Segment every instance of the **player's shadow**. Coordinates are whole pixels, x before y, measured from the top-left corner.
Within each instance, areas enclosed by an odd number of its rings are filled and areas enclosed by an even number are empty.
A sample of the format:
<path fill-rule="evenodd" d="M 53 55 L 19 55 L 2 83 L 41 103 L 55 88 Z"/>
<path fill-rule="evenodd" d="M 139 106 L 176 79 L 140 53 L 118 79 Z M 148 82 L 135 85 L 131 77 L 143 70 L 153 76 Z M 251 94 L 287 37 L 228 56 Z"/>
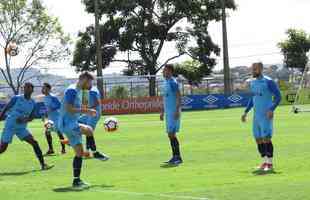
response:
<path fill-rule="evenodd" d="M 270 175 L 280 174 L 282 173 L 274 170 L 268 171 L 259 170 L 255 170 L 251 172 L 253 173 L 252 174 L 257 176 Z"/>
<path fill-rule="evenodd" d="M 96 188 L 111 188 L 115 186 L 112 185 L 91 185 L 90 187 L 83 189 L 79 190 L 75 189 L 72 187 L 62 187 L 53 189 L 54 192 L 59 193 L 77 192 L 81 192 L 90 190 Z"/>
<path fill-rule="evenodd" d="M 181 165 L 173 164 L 165 163 L 159 166 L 162 168 L 173 168 L 178 167 Z"/>
<path fill-rule="evenodd" d="M 0 176 L 21 176 L 26 175 L 32 173 L 34 173 L 42 170 L 31 170 L 29 171 L 15 172 L 0 172 Z"/>

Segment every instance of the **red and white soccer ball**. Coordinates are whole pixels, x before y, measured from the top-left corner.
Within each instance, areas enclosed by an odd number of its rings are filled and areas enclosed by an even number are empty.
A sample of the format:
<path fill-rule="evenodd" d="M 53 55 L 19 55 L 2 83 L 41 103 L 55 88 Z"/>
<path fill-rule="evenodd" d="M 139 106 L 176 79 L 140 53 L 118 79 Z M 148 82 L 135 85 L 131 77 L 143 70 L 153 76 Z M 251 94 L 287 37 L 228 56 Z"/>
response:
<path fill-rule="evenodd" d="M 13 42 L 9 43 L 6 49 L 6 53 L 13 57 L 18 55 L 18 53 L 19 53 L 17 44 Z"/>
<path fill-rule="evenodd" d="M 118 128 L 118 120 L 116 118 L 112 117 L 107 117 L 109 118 L 105 119 L 104 123 L 104 127 L 106 131 L 111 132 L 113 132 L 117 130 Z"/>

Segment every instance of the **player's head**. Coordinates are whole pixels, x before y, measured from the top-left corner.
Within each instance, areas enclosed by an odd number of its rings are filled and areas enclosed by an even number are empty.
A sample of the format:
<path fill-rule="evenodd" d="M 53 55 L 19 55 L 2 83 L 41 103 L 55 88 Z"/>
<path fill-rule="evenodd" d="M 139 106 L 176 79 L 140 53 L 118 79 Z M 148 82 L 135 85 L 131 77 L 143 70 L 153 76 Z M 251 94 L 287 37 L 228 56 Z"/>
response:
<path fill-rule="evenodd" d="M 52 88 L 52 86 L 48 83 L 43 83 L 42 90 L 41 89 L 42 94 L 47 95 L 49 94 Z"/>
<path fill-rule="evenodd" d="M 259 62 L 257 63 L 253 63 L 252 66 L 252 74 L 254 78 L 257 78 L 261 76 L 263 72 L 263 63 Z"/>
<path fill-rule="evenodd" d="M 174 73 L 174 66 L 172 64 L 168 64 L 164 67 L 163 74 L 164 78 L 166 78 L 167 79 L 172 77 Z"/>
<path fill-rule="evenodd" d="M 32 83 L 28 82 L 27 81 L 24 85 L 23 90 L 24 88 L 24 95 L 29 96 L 31 96 L 32 92 L 33 94 L 34 87 Z"/>
<path fill-rule="evenodd" d="M 92 86 L 92 82 L 94 79 L 94 78 L 89 72 L 86 72 L 82 73 L 79 77 L 79 79 L 78 84 L 81 89 L 86 90 L 90 90 Z"/>

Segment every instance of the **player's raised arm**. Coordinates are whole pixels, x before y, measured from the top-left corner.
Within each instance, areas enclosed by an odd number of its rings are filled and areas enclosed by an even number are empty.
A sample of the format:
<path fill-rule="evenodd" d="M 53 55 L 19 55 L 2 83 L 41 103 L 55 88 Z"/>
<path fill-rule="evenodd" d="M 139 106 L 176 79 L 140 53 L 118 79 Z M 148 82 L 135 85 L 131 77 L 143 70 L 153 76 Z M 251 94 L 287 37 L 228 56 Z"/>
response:
<path fill-rule="evenodd" d="M 270 111 L 275 111 L 275 110 L 278 106 L 280 103 L 282 99 L 281 93 L 278 86 L 275 82 L 276 81 L 270 80 L 268 82 L 268 87 L 270 91 L 273 94 L 273 98 L 274 97 L 272 106 L 270 107 Z"/>
<path fill-rule="evenodd" d="M 0 114 L 0 121 L 4 120 L 6 112 L 12 107 L 13 107 L 17 100 L 17 96 L 13 96 L 15 97 L 11 98 L 11 100 L 7 103 L 3 109 Z"/>

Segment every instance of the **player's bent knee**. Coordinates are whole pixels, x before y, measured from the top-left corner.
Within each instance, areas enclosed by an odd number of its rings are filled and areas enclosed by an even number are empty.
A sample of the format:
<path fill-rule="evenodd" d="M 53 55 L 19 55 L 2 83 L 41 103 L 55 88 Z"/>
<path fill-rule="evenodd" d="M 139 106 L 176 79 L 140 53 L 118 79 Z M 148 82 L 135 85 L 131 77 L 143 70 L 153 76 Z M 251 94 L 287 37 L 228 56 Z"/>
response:
<path fill-rule="evenodd" d="M 80 125 L 80 127 L 82 134 L 86 135 L 87 136 L 92 136 L 93 134 L 93 130 L 90 126 L 84 125 Z"/>
<path fill-rule="evenodd" d="M 75 156 L 80 157 L 84 156 L 83 155 L 83 145 L 81 144 L 79 144 L 74 147 L 75 155 Z"/>
<path fill-rule="evenodd" d="M 176 134 L 177 133 L 170 132 L 172 133 L 168 133 L 168 137 L 171 139 L 173 139 L 177 137 Z"/>

